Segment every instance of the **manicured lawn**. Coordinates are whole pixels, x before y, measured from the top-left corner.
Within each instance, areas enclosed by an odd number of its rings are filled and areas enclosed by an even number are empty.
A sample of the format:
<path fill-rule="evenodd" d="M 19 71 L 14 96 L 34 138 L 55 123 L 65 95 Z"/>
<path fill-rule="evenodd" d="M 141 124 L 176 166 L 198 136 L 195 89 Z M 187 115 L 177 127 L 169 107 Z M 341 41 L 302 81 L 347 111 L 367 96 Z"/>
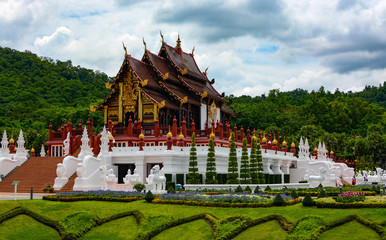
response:
<path fill-rule="evenodd" d="M 385 229 L 386 208 L 373 209 L 369 208 L 357 209 L 328 209 L 304 207 L 300 204 L 283 207 L 255 208 L 221 208 L 160 204 L 149 204 L 142 200 L 128 203 L 120 202 L 87 201 L 69 202 L 61 202 L 37 200 L 21 200 L 19 201 L 0 201 L 0 216 L 15 207 L 20 206 L 49 220 L 55 220 L 62 224 L 65 230 L 75 234 L 84 234 L 83 239 L 126 239 L 145 238 L 149 236 L 156 236 L 156 239 L 210 239 L 212 235 L 212 229 L 207 218 L 211 216 L 213 223 L 217 224 L 216 236 L 223 236 L 237 229 L 242 229 L 236 239 L 260 239 L 283 239 L 287 237 L 291 239 L 299 239 L 299 236 L 309 237 L 312 232 L 322 224 L 341 219 L 349 215 L 359 215 L 380 225 Z M 36 236 L 48 236 L 40 239 L 58 239 L 59 235 L 57 231 L 25 215 L 20 215 L 0 223 L 0 239 L 24 239 L 16 236 L 25 236 L 27 231 L 31 240 Z M 380 237 L 374 231 L 354 221 L 322 233 L 321 239 L 340 239 L 344 236 L 349 236 L 351 240 L 353 232 L 358 239 L 374 239 L 370 236 Z M 279 226 L 278 222 L 274 220 L 253 225 L 249 228 L 242 228 L 243 224 L 268 216 L 275 214 L 282 216 L 289 225 L 289 229 L 294 228 L 287 233 Z M 139 211 L 140 219 L 130 215 L 120 216 L 116 214 L 124 213 L 130 211 Z M 312 216 L 319 217 L 322 221 L 312 218 L 305 221 L 305 216 Z M 196 215 L 197 219 L 185 220 Z M 231 217 L 235 217 L 227 222 L 223 220 Z M 89 223 L 95 223 L 92 227 Z M 347 234 L 341 236 L 341 232 Z"/>
<path fill-rule="evenodd" d="M 287 237 L 287 233 L 280 227 L 278 223 L 274 221 L 271 221 L 266 223 L 252 227 L 243 232 L 236 237 L 235 240 L 242 240 L 247 239 L 251 240 L 266 239 L 284 239 Z"/>
<path fill-rule="evenodd" d="M 60 239 L 58 232 L 51 228 L 43 224 L 42 224 L 28 216 L 24 215 L 19 215 L 7 221 L 0 225 L 0 239 L 28 239 L 33 240 L 50 239 L 54 240 L 55 239 Z"/>
<path fill-rule="evenodd" d="M 196 221 L 177 226 L 169 229 L 156 236 L 154 239 L 158 240 L 167 239 L 211 239 L 212 234 L 212 230 L 209 224 L 207 223 L 203 220 L 198 220 Z"/>
<path fill-rule="evenodd" d="M 126 217 L 109 222 L 97 227 L 93 228 L 90 232 L 86 233 L 82 239 L 86 240 L 91 239 L 107 239 L 122 240 L 126 240 L 135 239 L 138 234 L 139 227 L 136 222 L 133 216 Z"/>
<path fill-rule="evenodd" d="M 338 227 L 332 229 L 323 233 L 320 237 L 319 240 L 344 239 L 357 240 L 370 239 L 380 239 L 380 238 L 377 233 L 370 229 L 364 226 L 357 222 L 350 222 Z"/>

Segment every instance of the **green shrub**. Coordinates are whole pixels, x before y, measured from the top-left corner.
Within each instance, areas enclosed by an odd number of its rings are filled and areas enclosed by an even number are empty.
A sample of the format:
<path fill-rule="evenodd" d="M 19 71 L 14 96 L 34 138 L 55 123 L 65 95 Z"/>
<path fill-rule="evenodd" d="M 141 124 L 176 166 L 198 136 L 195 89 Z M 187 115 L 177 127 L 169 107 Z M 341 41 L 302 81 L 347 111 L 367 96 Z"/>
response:
<path fill-rule="evenodd" d="M 282 206 L 284 205 L 284 201 L 281 195 L 279 194 L 277 194 L 274 199 L 273 201 L 273 205 L 276 206 Z"/>
<path fill-rule="evenodd" d="M 142 192 L 143 189 L 145 189 L 145 185 L 141 183 L 136 183 L 138 184 L 135 184 L 133 188 L 137 191 L 140 192 Z"/>
<path fill-rule="evenodd" d="M 242 193 L 243 191 L 242 187 L 240 185 L 235 189 L 235 193 Z"/>
<path fill-rule="evenodd" d="M 245 192 L 251 193 L 252 191 L 250 187 L 248 186 L 244 189 L 244 193 Z"/>
<path fill-rule="evenodd" d="M 300 180 L 299 183 L 307 183 L 309 181 L 305 180 Z"/>
<path fill-rule="evenodd" d="M 314 202 L 309 194 L 307 193 L 302 202 L 303 206 L 310 207 L 314 205 Z"/>
<path fill-rule="evenodd" d="M 151 191 L 148 191 L 145 196 L 145 198 L 146 202 L 150 203 L 151 202 L 154 200 L 154 196 Z"/>
<path fill-rule="evenodd" d="M 323 198 L 328 197 L 326 191 L 323 189 L 321 189 L 320 194 L 319 192 L 318 198 Z"/>
<path fill-rule="evenodd" d="M 292 198 L 296 199 L 297 198 L 299 197 L 295 189 L 292 189 L 291 194 L 290 194 Z"/>
<path fill-rule="evenodd" d="M 268 184 L 264 191 L 271 191 L 272 190 L 269 186 Z"/>
<path fill-rule="evenodd" d="M 322 184 L 320 183 L 317 188 L 319 189 L 323 189 L 324 188 Z"/>
<path fill-rule="evenodd" d="M 48 184 L 43 188 L 43 192 L 45 193 L 50 192 L 48 193 L 53 193 L 54 192 L 54 188 L 49 184 Z"/>
<path fill-rule="evenodd" d="M 257 193 L 255 194 L 259 193 L 260 189 L 259 190 L 259 186 L 256 186 L 255 191 L 254 189 L 254 193 Z"/>
<path fill-rule="evenodd" d="M 176 193 L 175 188 L 172 188 L 171 185 L 167 191 L 167 193 Z"/>
<path fill-rule="evenodd" d="M 167 182 L 166 183 L 166 189 L 169 189 L 171 186 L 174 190 L 175 188 L 175 182 L 171 181 Z"/>

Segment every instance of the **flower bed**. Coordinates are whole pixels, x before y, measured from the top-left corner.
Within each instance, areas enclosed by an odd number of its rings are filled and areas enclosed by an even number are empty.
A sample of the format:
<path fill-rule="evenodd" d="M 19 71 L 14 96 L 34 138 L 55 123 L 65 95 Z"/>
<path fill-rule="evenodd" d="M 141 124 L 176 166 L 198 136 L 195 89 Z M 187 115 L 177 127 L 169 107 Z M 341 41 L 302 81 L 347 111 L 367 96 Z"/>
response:
<path fill-rule="evenodd" d="M 58 193 L 54 195 L 43 196 L 43 200 L 60 201 L 72 202 L 73 201 L 86 201 L 90 200 L 103 201 L 130 202 L 138 200 L 144 199 L 144 193 L 134 192 L 112 191 L 88 191 L 86 192 L 72 192 Z"/>
<path fill-rule="evenodd" d="M 348 192 L 343 192 L 341 195 L 340 193 L 336 199 L 337 202 L 349 203 L 350 202 L 358 202 L 362 201 L 362 203 L 365 199 L 365 193 L 363 192 L 355 191 L 357 192 L 350 191 L 346 191 Z"/>
<path fill-rule="evenodd" d="M 362 202 L 337 202 L 335 199 L 331 198 L 327 198 L 314 200 L 315 204 L 316 207 L 321 208 L 386 208 L 386 197 L 374 196 L 367 196 L 365 200 Z"/>

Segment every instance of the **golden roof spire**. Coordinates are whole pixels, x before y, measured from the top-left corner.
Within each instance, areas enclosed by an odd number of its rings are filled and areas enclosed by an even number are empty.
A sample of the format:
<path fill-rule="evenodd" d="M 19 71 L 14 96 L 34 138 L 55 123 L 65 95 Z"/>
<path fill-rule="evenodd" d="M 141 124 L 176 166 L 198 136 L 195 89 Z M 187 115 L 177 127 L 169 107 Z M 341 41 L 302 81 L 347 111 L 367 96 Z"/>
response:
<path fill-rule="evenodd" d="M 192 53 L 190 54 L 194 55 L 195 47 L 196 46 L 193 46 Z"/>
<path fill-rule="evenodd" d="M 181 48 L 181 42 L 179 34 L 178 35 L 178 36 L 176 48 Z"/>
<path fill-rule="evenodd" d="M 169 130 L 167 134 L 167 138 L 172 138 L 172 133 L 170 131 L 170 127 L 169 125 Z"/>

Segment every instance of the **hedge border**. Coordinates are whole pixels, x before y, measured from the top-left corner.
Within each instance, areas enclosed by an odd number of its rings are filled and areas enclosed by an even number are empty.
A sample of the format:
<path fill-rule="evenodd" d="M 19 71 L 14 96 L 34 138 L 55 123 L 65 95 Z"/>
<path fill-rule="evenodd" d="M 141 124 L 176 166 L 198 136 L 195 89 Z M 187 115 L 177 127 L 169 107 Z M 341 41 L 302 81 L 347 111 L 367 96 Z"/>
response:
<path fill-rule="evenodd" d="M 124 197 L 122 198 L 118 197 L 98 196 L 83 196 L 67 197 L 59 196 L 47 195 L 42 197 L 43 200 L 56 201 L 68 202 L 81 201 L 104 201 L 123 202 L 130 202 L 145 199 L 142 197 Z"/>

